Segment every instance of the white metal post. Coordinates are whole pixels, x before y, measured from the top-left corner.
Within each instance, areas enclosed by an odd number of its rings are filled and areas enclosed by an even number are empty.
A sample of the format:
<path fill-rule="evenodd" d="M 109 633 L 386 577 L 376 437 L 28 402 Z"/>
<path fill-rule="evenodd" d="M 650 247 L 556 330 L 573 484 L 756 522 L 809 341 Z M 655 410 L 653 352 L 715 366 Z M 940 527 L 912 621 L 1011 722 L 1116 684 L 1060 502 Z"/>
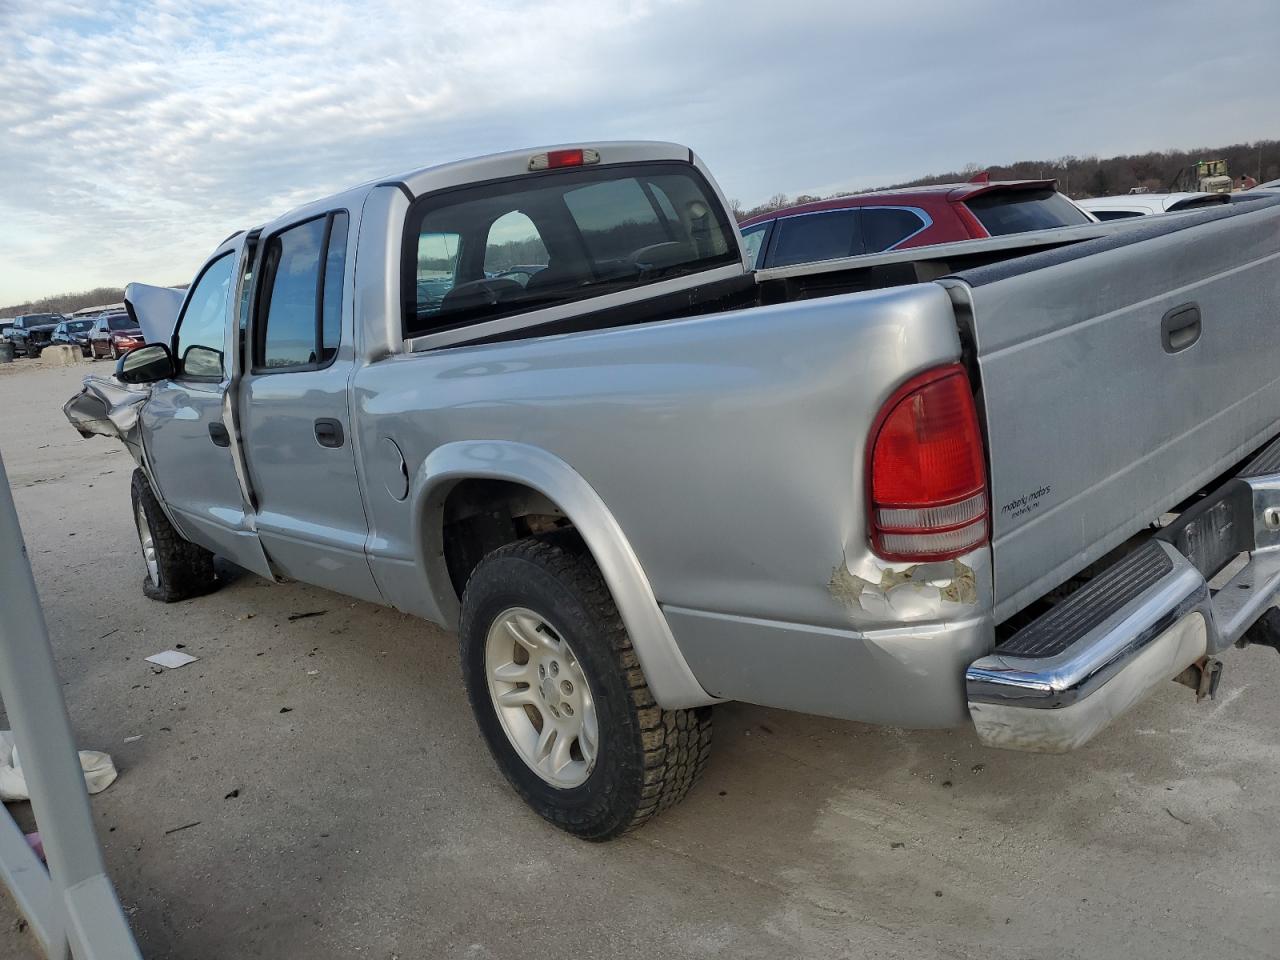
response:
<path fill-rule="evenodd" d="M 0 664 L 0 697 L 11 724 L 47 859 L 47 876 L 6 812 L 0 823 L 0 872 L 49 957 L 64 958 L 69 950 L 79 960 L 130 960 L 141 957 L 106 873 L 91 818 L 89 801 L 36 588 L 3 462 L 0 456 Z"/>

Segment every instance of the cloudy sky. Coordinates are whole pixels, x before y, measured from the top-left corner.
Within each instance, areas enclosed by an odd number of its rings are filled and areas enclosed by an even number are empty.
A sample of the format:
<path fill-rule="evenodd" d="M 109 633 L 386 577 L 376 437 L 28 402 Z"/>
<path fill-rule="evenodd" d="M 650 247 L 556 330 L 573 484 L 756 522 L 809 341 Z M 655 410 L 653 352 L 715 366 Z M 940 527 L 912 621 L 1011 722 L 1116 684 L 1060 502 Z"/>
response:
<path fill-rule="evenodd" d="M 355 182 L 470 155 L 544 143 L 653 137 L 689 143 L 709 162 L 728 195 L 752 206 L 774 193 L 824 192 L 871 186 L 970 163 L 1219 144 L 1280 136 L 1276 91 L 1280 20 L 1275 0 L 1241 0 L 1221 7 L 1183 0 L 1130 3 L 1113 0 L 898 0 L 646 0 L 642 2 L 453 0 L 151 2 L 0 0 L 0 304 L 131 280 L 183 283 L 223 236 Z"/>

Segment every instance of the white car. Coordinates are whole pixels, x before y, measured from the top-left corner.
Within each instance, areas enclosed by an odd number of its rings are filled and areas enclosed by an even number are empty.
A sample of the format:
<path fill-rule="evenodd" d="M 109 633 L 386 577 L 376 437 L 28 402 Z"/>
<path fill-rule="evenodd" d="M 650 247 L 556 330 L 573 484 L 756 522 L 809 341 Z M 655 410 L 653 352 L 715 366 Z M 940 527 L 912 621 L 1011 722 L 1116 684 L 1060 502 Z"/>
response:
<path fill-rule="evenodd" d="M 1184 211 L 1211 205 L 1230 202 L 1230 194 L 1220 193 L 1179 192 L 1175 193 L 1150 193 L 1091 198 L 1076 201 L 1077 206 L 1085 210 L 1101 221 L 1105 221 Z"/>

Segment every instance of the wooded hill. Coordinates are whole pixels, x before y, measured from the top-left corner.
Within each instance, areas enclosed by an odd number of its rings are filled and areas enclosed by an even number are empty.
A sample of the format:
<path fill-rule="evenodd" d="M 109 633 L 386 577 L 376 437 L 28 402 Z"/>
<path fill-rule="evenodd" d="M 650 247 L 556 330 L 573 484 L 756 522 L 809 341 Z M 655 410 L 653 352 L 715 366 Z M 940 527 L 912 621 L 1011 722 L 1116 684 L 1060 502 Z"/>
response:
<path fill-rule="evenodd" d="M 68 315 L 76 310 L 92 306 L 118 303 L 123 300 L 124 288 L 101 287 L 75 293 L 63 293 L 36 300 L 0 308 L 0 316 L 5 318 L 30 313 L 59 313 Z"/>

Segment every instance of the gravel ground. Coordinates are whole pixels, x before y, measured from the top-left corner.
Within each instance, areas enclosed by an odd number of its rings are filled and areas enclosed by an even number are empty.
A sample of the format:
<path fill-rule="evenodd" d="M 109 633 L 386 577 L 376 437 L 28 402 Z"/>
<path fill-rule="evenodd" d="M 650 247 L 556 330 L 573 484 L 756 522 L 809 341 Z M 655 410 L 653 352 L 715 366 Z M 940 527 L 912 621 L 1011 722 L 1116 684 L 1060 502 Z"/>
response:
<path fill-rule="evenodd" d="M 1218 701 L 1196 707 L 1188 690 L 1169 684 L 1084 751 L 1061 758 L 986 751 L 968 730 L 924 732 L 883 729 L 739 705 L 717 708 L 717 744 L 707 777 L 686 802 L 635 835 L 605 846 L 577 842 L 541 823 L 506 787 L 474 731 L 461 685 L 454 636 L 396 612 L 296 584 L 274 586 L 245 573 L 211 596 L 171 607 L 147 601 L 127 500 L 132 461 L 117 443 L 77 437 L 59 411 L 90 365 L 56 368 L 22 360 L 0 368 L 0 442 L 48 618 L 72 722 L 83 747 L 110 750 L 122 772 L 116 784 L 92 801 L 108 865 L 143 952 L 151 958 L 335 958 L 642 957 L 1139 958 L 1280 956 L 1280 657 L 1263 648 L 1230 653 Z M 0 959 L 36 955 L 10 901 L 0 892 Z M 156 676 L 142 658 L 180 643 L 200 662 Z M 26 804 L 9 810 L 29 827 Z"/>

